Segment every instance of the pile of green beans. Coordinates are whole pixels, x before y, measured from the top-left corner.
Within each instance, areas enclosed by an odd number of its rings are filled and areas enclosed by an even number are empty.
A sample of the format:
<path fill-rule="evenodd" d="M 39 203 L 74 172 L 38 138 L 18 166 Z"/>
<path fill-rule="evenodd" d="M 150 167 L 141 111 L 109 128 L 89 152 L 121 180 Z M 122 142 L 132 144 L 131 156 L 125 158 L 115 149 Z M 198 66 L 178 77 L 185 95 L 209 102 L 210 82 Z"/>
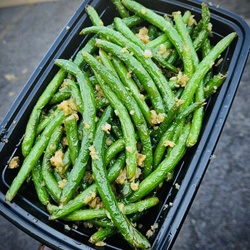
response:
<path fill-rule="evenodd" d="M 39 201 L 48 209 L 50 220 L 81 221 L 90 223 L 98 229 L 90 238 L 90 242 L 101 246 L 107 238 L 118 233 L 135 249 L 150 249 L 150 241 L 147 236 L 142 234 L 135 224 L 149 209 L 160 202 L 156 192 L 169 175 L 173 175 L 175 168 L 189 148 L 196 144 L 199 138 L 204 116 L 204 109 L 207 99 L 220 87 L 227 75 L 218 71 L 220 56 L 236 37 L 235 33 L 228 34 L 217 43 L 213 44 L 209 7 L 205 4 L 201 4 L 201 19 L 197 21 L 190 11 L 183 13 L 177 10 L 168 16 L 163 16 L 135 1 L 129 0 L 112 0 L 118 14 L 114 19 L 112 24 L 105 26 L 94 8 L 87 5 L 86 11 L 93 25 L 82 30 L 81 35 L 94 34 L 73 59 L 56 59 L 55 64 L 60 68 L 35 105 L 28 121 L 22 145 L 22 162 L 18 173 L 6 194 L 6 201 L 11 202 L 27 178 L 31 176 Z"/>

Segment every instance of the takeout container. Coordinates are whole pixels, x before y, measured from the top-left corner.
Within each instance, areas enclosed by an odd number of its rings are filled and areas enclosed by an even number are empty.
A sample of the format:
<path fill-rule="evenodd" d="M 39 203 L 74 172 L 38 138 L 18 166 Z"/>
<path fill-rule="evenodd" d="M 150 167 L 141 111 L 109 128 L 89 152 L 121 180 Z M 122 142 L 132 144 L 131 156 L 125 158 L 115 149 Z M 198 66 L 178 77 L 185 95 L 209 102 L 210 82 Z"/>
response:
<path fill-rule="evenodd" d="M 18 170 L 8 170 L 8 162 L 15 155 L 21 155 L 20 146 L 27 121 L 32 109 L 38 98 L 59 68 L 53 64 L 55 58 L 73 58 L 79 50 L 85 43 L 87 38 L 78 34 L 83 28 L 92 25 L 84 10 L 85 6 L 90 4 L 97 10 L 106 25 L 111 22 L 116 12 L 109 0 L 85 0 L 60 34 L 48 52 L 44 57 L 30 78 L 3 121 L 0 127 L 0 171 L 1 175 L 0 184 L 0 213 L 21 229 L 39 241 L 54 249 L 131 249 L 118 235 L 108 239 L 105 247 L 96 247 L 88 242 L 89 238 L 93 231 L 82 226 L 74 229 L 71 224 L 60 221 L 49 221 L 47 212 L 39 202 L 31 185 L 24 184 L 12 203 L 5 203 L 4 196 Z M 179 231 L 204 175 L 228 114 L 239 84 L 249 52 L 250 42 L 250 31 L 246 23 L 238 16 L 215 6 L 210 6 L 211 20 L 213 27 L 213 36 L 212 41 L 216 42 L 224 36 L 232 32 L 237 32 L 238 36 L 222 56 L 226 59 L 220 67 L 220 71 L 228 73 L 227 79 L 217 93 L 213 95 L 208 102 L 201 136 L 197 145 L 190 149 L 177 167 L 173 180 L 165 184 L 159 192 L 160 203 L 149 212 L 140 222 L 144 225 L 143 232 L 150 229 L 150 225 L 158 223 L 158 229 L 150 241 L 154 250 L 167 249 L 171 248 Z M 180 11 L 191 10 L 197 19 L 200 19 L 201 2 L 195 1 L 140 0 L 139 2 L 160 13 L 170 14 L 174 11 Z M 179 191 L 175 184 L 180 185 Z M 69 231 L 66 225 L 70 227 Z"/>

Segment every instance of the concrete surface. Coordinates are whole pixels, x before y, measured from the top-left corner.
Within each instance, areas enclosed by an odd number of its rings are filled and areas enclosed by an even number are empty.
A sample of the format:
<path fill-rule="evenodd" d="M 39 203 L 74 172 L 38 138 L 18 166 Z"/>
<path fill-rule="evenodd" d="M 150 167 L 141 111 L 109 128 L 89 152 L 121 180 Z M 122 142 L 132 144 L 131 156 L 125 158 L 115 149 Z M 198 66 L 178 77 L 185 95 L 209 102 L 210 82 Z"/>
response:
<path fill-rule="evenodd" d="M 250 180 L 249 164 L 250 160 L 249 148 L 250 144 L 250 118 L 249 114 L 250 100 L 250 61 L 248 60 L 235 100 L 224 128 L 212 160 L 207 171 L 197 195 L 174 246 L 174 250 L 218 249 L 223 250 L 238 249 L 245 250 L 250 249 Z M 25 5 L 0 9 L 0 122 L 29 77 L 61 30 L 80 4 L 82 0 L 61 0 L 59 1 Z M 33 250 L 38 249 L 40 243 L 31 238 L 0 216 L 0 250 Z M 214 0 L 210 2 L 241 15 L 250 24 L 250 0 Z"/>

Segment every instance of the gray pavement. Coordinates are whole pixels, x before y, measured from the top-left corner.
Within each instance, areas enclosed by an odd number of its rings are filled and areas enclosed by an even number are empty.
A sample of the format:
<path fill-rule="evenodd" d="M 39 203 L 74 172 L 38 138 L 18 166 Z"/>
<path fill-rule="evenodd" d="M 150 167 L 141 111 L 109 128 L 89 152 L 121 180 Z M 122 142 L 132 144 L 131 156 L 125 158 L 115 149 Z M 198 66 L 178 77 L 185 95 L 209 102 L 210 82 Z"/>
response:
<path fill-rule="evenodd" d="M 249 238 L 250 232 L 250 173 L 249 168 L 250 156 L 249 152 L 250 140 L 250 117 L 249 113 L 250 103 L 250 60 L 248 60 L 244 73 L 231 110 L 210 164 L 196 197 L 175 243 L 173 249 L 178 250 L 218 249 L 222 250 L 239 249 L 250 249 L 250 242 Z M 0 9 L 0 121 L 1 121 L 29 77 L 61 30 L 80 4 L 81 0 L 62 0 L 58 1 L 36 4 L 32 4 Z M 0 250 L 31 250 L 38 249 L 40 243 L 30 237 L 0 216 Z M 239 14 L 250 24 L 250 0 L 213 0 L 212 3 Z"/>

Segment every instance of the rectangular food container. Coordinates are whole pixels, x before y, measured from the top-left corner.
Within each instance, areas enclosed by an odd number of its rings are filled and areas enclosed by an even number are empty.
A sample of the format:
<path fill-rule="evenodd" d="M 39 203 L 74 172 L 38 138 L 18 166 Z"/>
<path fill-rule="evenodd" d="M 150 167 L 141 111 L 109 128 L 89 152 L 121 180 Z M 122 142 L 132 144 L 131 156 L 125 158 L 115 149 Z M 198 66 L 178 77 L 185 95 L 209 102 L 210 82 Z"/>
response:
<path fill-rule="evenodd" d="M 65 224 L 61 221 L 49 221 L 47 212 L 38 201 L 29 185 L 25 183 L 12 203 L 6 203 L 4 199 L 7 190 L 15 176 L 17 170 L 8 170 L 8 161 L 15 155 L 21 155 L 20 146 L 28 118 L 35 103 L 58 69 L 54 64 L 54 58 L 73 58 L 86 41 L 79 33 L 83 28 L 92 25 L 85 12 L 85 5 L 92 5 L 100 15 L 105 24 L 109 24 L 116 14 L 116 10 L 109 0 L 85 0 L 60 34 L 48 52 L 37 67 L 3 121 L 0 127 L 0 171 L 1 175 L 0 184 L 0 210 L 1 214 L 21 229 L 39 241 L 54 249 L 131 249 L 120 237 L 116 236 L 108 239 L 106 247 L 96 247 L 88 242 L 93 230 L 80 226 L 76 230 L 68 223 L 70 230 L 66 230 Z M 170 249 L 179 231 L 204 175 L 228 114 L 239 84 L 249 52 L 250 40 L 250 33 L 248 25 L 238 16 L 214 6 L 210 6 L 211 18 L 214 36 L 213 41 L 215 42 L 231 32 L 237 32 L 238 36 L 222 56 L 230 60 L 225 60 L 221 67 L 222 72 L 229 72 L 226 80 L 218 92 L 211 97 L 206 107 L 205 118 L 201 136 L 197 145 L 189 150 L 176 169 L 173 182 L 165 183 L 159 194 L 160 203 L 150 211 L 146 218 L 142 218 L 143 225 L 146 229 L 157 222 L 159 228 L 150 240 L 153 250 Z M 174 11 L 181 11 L 190 10 L 198 20 L 201 15 L 201 2 L 195 1 L 140 0 L 141 3 L 159 13 L 170 14 Z M 180 185 L 179 191 L 175 188 L 175 184 Z"/>

